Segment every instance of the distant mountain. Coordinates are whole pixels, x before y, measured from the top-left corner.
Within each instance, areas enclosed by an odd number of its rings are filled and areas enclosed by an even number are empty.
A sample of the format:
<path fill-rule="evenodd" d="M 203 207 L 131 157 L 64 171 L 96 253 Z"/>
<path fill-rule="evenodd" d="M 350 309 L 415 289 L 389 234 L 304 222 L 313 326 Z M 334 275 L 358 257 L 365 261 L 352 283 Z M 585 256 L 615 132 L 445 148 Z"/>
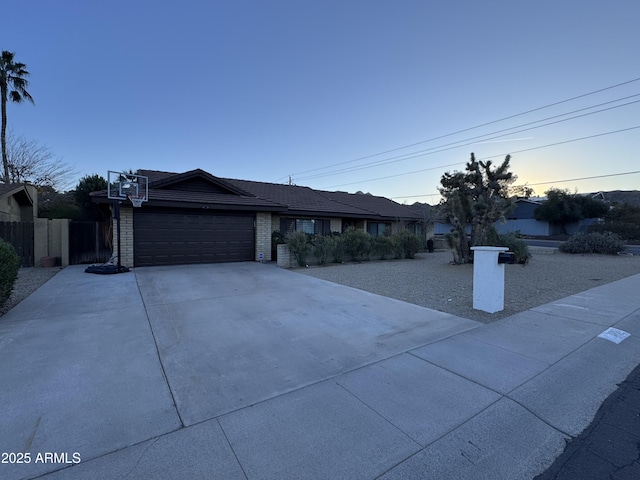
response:
<path fill-rule="evenodd" d="M 619 190 L 612 191 L 607 191 L 601 192 L 604 196 L 604 200 L 612 204 L 622 204 L 626 203 L 632 205 L 640 207 L 640 191 L 636 190 L 627 191 Z"/>

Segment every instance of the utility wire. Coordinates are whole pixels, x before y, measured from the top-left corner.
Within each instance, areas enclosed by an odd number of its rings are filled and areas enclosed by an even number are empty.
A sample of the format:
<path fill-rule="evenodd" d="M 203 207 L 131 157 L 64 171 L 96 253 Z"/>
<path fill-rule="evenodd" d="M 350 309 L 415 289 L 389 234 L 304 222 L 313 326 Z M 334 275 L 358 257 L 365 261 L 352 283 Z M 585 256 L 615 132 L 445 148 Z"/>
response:
<path fill-rule="evenodd" d="M 508 154 L 512 155 L 529 151 L 580 141 L 618 133 L 620 133 L 640 128 L 640 126 L 636 126 L 587 136 L 559 142 L 529 148 L 482 158 L 477 160 L 485 160 L 504 156 Z M 423 172 L 462 164 L 467 162 L 457 162 L 457 163 L 433 167 L 397 174 L 365 180 L 324 187 L 324 189 L 333 188 L 349 185 L 364 183 L 373 181 L 384 180 L 391 178 Z"/>
<path fill-rule="evenodd" d="M 640 100 L 637 100 L 591 112 L 586 113 L 536 126 L 514 131 L 507 133 L 500 133 L 551 119 L 594 108 L 626 99 L 639 96 L 640 94 L 636 94 L 630 96 L 558 115 L 512 127 L 494 132 L 447 144 L 386 159 L 381 160 L 360 166 L 347 168 L 330 172 L 303 177 L 299 177 L 298 180 L 306 180 L 336 175 L 389 164 L 442 152 L 465 146 L 477 144 L 480 138 L 482 141 L 493 140 L 507 136 L 528 131 L 547 126 L 572 120 L 637 103 L 640 103 Z"/>
<path fill-rule="evenodd" d="M 619 173 L 607 174 L 593 176 L 576 178 L 559 180 L 540 182 L 535 183 L 531 184 L 528 183 L 519 185 L 517 186 L 534 186 L 568 182 L 588 180 L 618 176 L 623 176 L 635 174 L 640 174 L 640 170 L 636 171 L 624 172 Z M 438 193 L 434 193 L 430 194 L 423 194 L 400 196 L 393 196 L 389 198 L 412 198 L 428 196 L 441 195 Z"/>
<path fill-rule="evenodd" d="M 354 159 L 336 163 L 323 167 L 319 167 L 295 173 L 291 175 L 298 175 L 326 169 L 359 161 L 412 147 L 458 134 L 511 119 L 565 103 L 599 93 L 635 82 L 640 81 L 640 77 L 596 90 L 556 102 L 532 109 L 519 113 L 481 124 L 476 126 L 470 127 L 447 134 L 435 137 L 429 139 L 365 156 Z M 277 179 L 287 178 L 287 176 Z"/>

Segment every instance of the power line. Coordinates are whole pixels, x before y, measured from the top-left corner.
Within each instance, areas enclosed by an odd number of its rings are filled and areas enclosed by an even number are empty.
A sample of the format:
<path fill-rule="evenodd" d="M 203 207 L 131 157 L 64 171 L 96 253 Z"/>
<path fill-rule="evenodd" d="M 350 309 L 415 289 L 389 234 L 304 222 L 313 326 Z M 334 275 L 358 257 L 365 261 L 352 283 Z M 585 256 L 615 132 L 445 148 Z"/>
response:
<path fill-rule="evenodd" d="M 534 186 L 551 184 L 558 183 L 562 183 L 595 179 L 636 174 L 640 174 L 640 170 L 636 171 L 624 172 L 617 173 L 592 176 L 576 178 L 559 180 L 541 182 L 533 183 L 534 184 L 527 183 L 518 186 Z M 389 197 L 394 199 L 403 198 L 413 198 L 429 196 L 440 195 L 440 193 L 433 193 L 431 194 L 419 194 L 415 195 L 395 196 Z"/>
<path fill-rule="evenodd" d="M 640 96 L 640 94 L 633 95 L 610 101 L 558 115 L 508 128 L 494 132 L 439 146 L 369 163 L 361 166 L 347 168 L 330 172 L 303 177 L 299 177 L 298 180 L 306 180 L 336 175 L 389 164 L 421 157 L 454 149 L 476 144 L 480 138 L 483 141 L 496 139 L 511 135 L 545 127 L 551 125 L 568 121 L 637 103 L 640 103 L 640 100 L 637 100 L 591 112 L 585 113 L 571 117 L 507 133 L 500 133 L 503 132 L 530 125 L 551 119 L 560 117 L 630 98 Z"/>
<path fill-rule="evenodd" d="M 620 133 L 640 128 L 640 125 L 623 129 L 591 135 L 573 139 L 544 145 L 496 155 L 479 159 L 477 160 L 486 160 L 494 158 L 506 156 L 508 154 L 512 155 L 529 151 L 580 141 L 618 133 Z M 458 162 L 456 163 L 423 169 L 371 179 L 329 186 L 324 188 L 333 188 L 350 185 L 388 179 L 411 174 L 420 173 L 427 171 L 459 165 L 467 162 Z"/>
<path fill-rule="evenodd" d="M 615 88 L 639 81 L 640 77 L 596 90 L 529 110 L 478 125 L 460 130 L 447 134 L 435 137 L 429 139 L 369 155 L 346 161 L 340 162 L 323 167 L 319 167 L 299 172 L 291 175 L 298 175 L 326 169 L 359 161 L 412 147 L 458 134 L 521 116 L 565 103 L 592 95 Z M 277 179 L 287 178 L 287 176 Z"/>

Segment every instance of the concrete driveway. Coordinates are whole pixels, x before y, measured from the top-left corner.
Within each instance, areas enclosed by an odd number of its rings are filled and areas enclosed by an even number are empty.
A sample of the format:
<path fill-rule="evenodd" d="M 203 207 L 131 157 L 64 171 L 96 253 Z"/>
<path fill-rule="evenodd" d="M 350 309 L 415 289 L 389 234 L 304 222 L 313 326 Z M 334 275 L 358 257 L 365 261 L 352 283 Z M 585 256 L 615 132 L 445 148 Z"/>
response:
<path fill-rule="evenodd" d="M 0 452 L 8 453 L 0 466 L 0 479 L 31 478 L 48 473 L 47 479 L 80 478 L 379 478 L 530 478 L 561 452 L 566 439 L 579 433 L 590 421 L 602 401 L 637 364 L 640 357 L 640 275 L 486 325 L 258 263 L 139 268 L 128 274 L 110 276 L 86 275 L 79 266 L 65 269 L 0 320 Z M 618 345 L 597 337 L 607 326 L 616 326 L 633 334 Z"/>

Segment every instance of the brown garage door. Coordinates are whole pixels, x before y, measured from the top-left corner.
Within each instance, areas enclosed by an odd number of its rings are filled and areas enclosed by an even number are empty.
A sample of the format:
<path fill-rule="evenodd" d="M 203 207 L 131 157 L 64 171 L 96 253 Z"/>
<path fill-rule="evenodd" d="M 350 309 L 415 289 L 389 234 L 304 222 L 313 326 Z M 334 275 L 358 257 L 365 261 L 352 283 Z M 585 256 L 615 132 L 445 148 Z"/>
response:
<path fill-rule="evenodd" d="M 134 208 L 134 266 L 140 266 L 249 261 L 254 260 L 254 215 L 225 214 L 204 212 L 200 210 L 158 209 L 151 207 Z"/>

